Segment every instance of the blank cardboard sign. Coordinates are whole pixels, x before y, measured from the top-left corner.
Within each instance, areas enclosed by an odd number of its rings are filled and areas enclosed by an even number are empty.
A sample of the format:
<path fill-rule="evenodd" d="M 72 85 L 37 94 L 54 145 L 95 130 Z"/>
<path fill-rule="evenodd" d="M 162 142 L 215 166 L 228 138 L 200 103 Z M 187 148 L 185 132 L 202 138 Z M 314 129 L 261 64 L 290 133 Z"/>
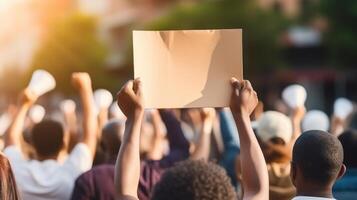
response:
<path fill-rule="evenodd" d="M 228 106 L 231 93 L 230 78 L 235 77 L 241 80 L 243 72 L 242 53 L 242 29 L 223 29 L 221 30 L 189 30 L 167 31 L 133 31 L 134 65 L 134 77 L 140 77 L 142 82 L 144 99 L 146 108 L 179 108 L 202 107 L 224 107 Z"/>

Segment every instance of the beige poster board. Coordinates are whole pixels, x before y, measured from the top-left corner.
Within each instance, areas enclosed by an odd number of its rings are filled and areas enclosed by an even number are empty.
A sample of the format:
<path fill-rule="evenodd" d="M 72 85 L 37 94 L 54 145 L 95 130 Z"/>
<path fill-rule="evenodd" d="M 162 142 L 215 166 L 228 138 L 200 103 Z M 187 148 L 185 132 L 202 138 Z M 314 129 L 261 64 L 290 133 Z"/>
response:
<path fill-rule="evenodd" d="M 179 108 L 202 107 L 224 107 L 228 106 L 231 93 L 230 78 L 235 77 L 242 80 L 243 72 L 242 47 L 242 29 L 221 29 L 219 30 L 189 30 L 167 31 L 133 31 L 134 69 L 134 74 L 135 78 L 140 77 L 143 84 L 143 91 L 146 108 Z"/>

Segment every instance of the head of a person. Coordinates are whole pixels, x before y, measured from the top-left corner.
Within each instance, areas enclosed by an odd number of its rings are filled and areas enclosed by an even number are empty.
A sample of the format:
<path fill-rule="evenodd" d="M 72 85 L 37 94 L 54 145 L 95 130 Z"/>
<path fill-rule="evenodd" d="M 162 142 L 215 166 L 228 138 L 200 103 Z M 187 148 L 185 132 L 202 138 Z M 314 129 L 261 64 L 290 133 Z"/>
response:
<path fill-rule="evenodd" d="M 291 178 L 298 191 L 310 189 L 306 187 L 319 187 L 319 189 L 330 189 L 338 178 L 342 177 L 346 169 L 343 163 L 343 147 L 338 139 L 330 133 L 319 130 L 311 130 L 303 133 L 296 141 L 293 148 L 293 152 L 291 172 Z"/>
<path fill-rule="evenodd" d="M 43 120 L 43 121 L 37 124 L 35 124 L 31 132 L 31 142 L 35 150 L 38 157 L 46 159 L 56 157 L 65 146 L 65 140 L 66 140 L 64 131 L 63 127 L 61 123 L 53 120 Z"/>
<path fill-rule="evenodd" d="M 258 126 L 256 132 L 262 148 L 265 158 L 268 163 L 273 162 L 289 162 L 291 158 L 291 151 L 288 144 L 290 143 L 292 136 L 293 131 L 292 124 L 291 120 L 285 115 L 279 112 L 273 111 L 268 111 L 263 113 L 261 117 L 258 120 Z"/>
<path fill-rule="evenodd" d="M 344 131 L 338 138 L 341 143 L 343 147 L 344 155 L 344 161 L 343 161 L 347 168 L 357 168 L 357 158 L 356 154 L 357 150 L 357 130 L 351 129 L 350 130 Z"/>
<path fill-rule="evenodd" d="M 112 119 L 104 126 L 102 130 L 102 134 L 101 145 L 107 159 L 117 158 L 116 157 L 121 145 L 122 137 L 124 133 L 124 126 L 125 126 L 123 121 L 115 119 Z"/>
<path fill-rule="evenodd" d="M 20 199 L 16 184 L 15 178 L 12 171 L 11 166 L 8 160 L 4 154 L 0 153 L 0 199 L 3 200 L 16 200 Z"/>
<path fill-rule="evenodd" d="M 203 199 L 210 200 L 231 200 L 236 199 L 236 194 L 231 182 L 224 169 L 217 165 L 212 163 L 208 163 L 204 161 L 199 161 L 187 160 L 179 163 L 165 172 L 161 178 L 160 182 L 155 187 L 152 200 L 199 200 Z"/>

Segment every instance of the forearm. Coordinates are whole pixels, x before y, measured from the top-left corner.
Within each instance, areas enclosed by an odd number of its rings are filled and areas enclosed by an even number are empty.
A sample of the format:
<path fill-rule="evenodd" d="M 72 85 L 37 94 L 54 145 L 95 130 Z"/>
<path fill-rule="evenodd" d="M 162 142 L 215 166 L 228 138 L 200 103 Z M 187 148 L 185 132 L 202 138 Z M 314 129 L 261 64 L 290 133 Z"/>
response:
<path fill-rule="evenodd" d="M 15 117 L 8 130 L 5 136 L 5 147 L 12 145 L 15 145 L 20 147 L 20 142 L 25 121 L 26 115 L 30 107 L 30 105 L 28 104 L 22 104 L 19 108 Z"/>
<path fill-rule="evenodd" d="M 211 134 L 213 125 L 213 121 L 204 121 L 202 129 L 200 134 L 199 139 L 196 145 L 195 144 L 195 149 L 191 156 L 190 157 L 191 159 L 196 160 L 202 159 L 207 161 L 209 157 L 210 148 L 211 140 Z"/>
<path fill-rule="evenodd" d="M 292 120 L 293 132 L 292 137 L 290 143 L 291 148 L 295 143 L 296 139 L 300 136 L 302 132 L 301 127 L 301 120 L 293 119 Z"/>
<path fill-rule="evenodd" d="M 87 144 L 93 156 L 95 155 L 95 151 L 97 138 L 97 133 L 98 127 L 97 120 L 95 112 L 92 89 L 90 85 L 88 87 L 81 90 L 80 93 L 83 109 L 83 143 Z"/>
<path fill-rule="evenodd" d="M 241 148 L 240 151 L 240 157 L 243 162 L 241 162 L 242 177 L 244 181 L 243 186 L 245 194 L 245 198 L 254 197 L 268 197 L 268 190 L 269 186 L 267 168 L 263 155 L 257 140 L 251 127 L 249 115 L 240 116 L 239 114 L 234 116 L 238 131 L 239 135 Z"/>
<path fill-rule="evenodd" d="M 108 111 L 107 109 L 103 109 L 99 112 L 98 119 L 98 125 L 97 138 L 100 139 L 102 134 L 102 128 L 104 127 L 108 120 Z"/>
<path fill-rule="evenodd" d="M 115 185 L 116 186 L 119 199 L 125 199 L 122 197 L 128 196 L 137 197 L 137 191 L 139 182 L 140 174 L 140 131 L 142 120 L 142 115 L 133 120 L 127 119 L 126 125 L 123 142 L 120 148 L 116 164 Z"/>
<path fill-rule="evenodd" d="M 76 114 L 75 112 L 71 112 L 69 113 L 65 113 L 64 116 L 66 125 L 68 130 L 72 133 L 77 133 L 77 119 Z"/>
<path fill-rule="evenodd" d="M 154 135 L 152 142 L 152 147 L 148 154 L 148 159 L 156 160 L 160 160 L 162 157 L 163 156 L 162 143 L 163 137 L 162 139 L 163 132 L 161 128 L 161 119 L 158 113 L 152 113 L 151 116 L 152 116 L 152 120 Z M 155 112 L 154 110 L 153 112 Z"/>

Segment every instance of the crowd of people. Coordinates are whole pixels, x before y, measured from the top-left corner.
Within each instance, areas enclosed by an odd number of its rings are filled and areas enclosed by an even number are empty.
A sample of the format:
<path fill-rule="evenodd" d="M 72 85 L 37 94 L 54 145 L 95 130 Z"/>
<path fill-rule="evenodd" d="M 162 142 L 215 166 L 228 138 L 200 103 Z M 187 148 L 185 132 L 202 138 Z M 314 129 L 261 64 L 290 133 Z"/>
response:
<path fill-rule="evenodd" d="M 302 128 L 303 121 L 318 123 L 306 117 L 305 106 L 291 107 L 287 113 L 276 111 L 264 111 L 263 103 L 258 100 L 258 95 L 248 80 L 224 80 L 232 90 L 229 108 L 146 109 L 144 100 L 142 92 L 142 82 L 138 79 L 128 81 L 117 94 L 116 104 L 120 109 L 123 115 L 116 115 L 110 112 L 108 107 L 95 107 L 91 78 L 86 72 L 72 74 L 72 81 L 80 99 L 81 109 L 62 109 L 62 121 L 49 116 L 37 122 L 29 120 L 28 113 L 40 96 L 27 88 L 19 95 L 19 100 L 16 106 L 9 106 L 8 113 L 11 117 L 11 123 L 2 137 L 4 147 L 0 154 L 0 200 L 46 200 L 109 200 L 113 199 L 126 200 L 222 200 L 251 199 L 262 200 L 266 199 L 279 200 L 337 199 L 348 200 L 357 198 L 357 160 L 354 154 L 357 150 L 357 115 L 354 110 L 344 120 L 333 115 L 329 130 Z"/>

